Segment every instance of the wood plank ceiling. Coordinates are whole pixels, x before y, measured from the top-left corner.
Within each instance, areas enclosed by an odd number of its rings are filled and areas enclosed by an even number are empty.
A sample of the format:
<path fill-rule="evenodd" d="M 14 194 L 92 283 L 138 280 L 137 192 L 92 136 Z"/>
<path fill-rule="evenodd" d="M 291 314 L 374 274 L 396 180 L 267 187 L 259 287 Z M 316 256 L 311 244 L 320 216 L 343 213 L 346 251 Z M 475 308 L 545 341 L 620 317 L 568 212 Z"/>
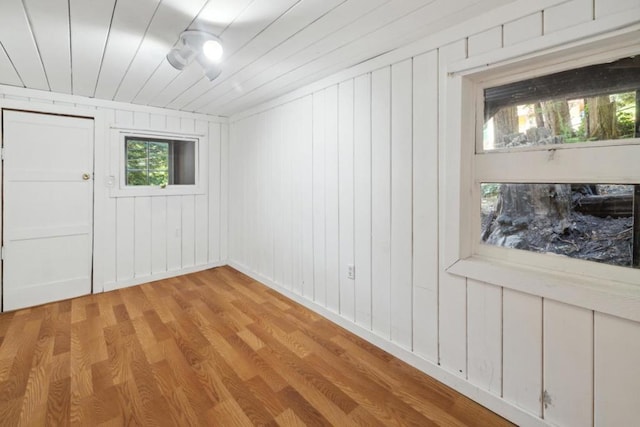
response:
<path fill-rule="evenodd" d="M 440 30 L 512 0 L 10 0 L 1 0 L 0 5 L 0 84 L 173 109 L 228 116 Z M 187 29 L 201 29 L 219 36 L 223 41 L 225 52 L 220 76 L 211 82 L 204 76 L 201 68 L 194 63 L 180 71 L 173 69 L 164 57 L 176 43 L 180 33 Z"/>

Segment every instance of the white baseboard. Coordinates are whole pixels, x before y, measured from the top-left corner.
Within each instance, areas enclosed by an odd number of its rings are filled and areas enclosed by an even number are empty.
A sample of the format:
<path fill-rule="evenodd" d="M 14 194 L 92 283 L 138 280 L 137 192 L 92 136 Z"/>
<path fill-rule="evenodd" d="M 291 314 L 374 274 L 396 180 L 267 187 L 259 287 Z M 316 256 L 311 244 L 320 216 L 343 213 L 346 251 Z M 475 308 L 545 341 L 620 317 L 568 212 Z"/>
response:
<path fill-rule="evenodd" d="M 227 261 L 219 261 L 211 263 L 175 270 L 149 275 L 141 276 L 130 279 L 114 282 L 105 283 L 102 291 L 94 286 L 94 293 L 106 292 L 109 291 L 138 285 L 146 283 L 179 276 L 222 266 L 227 265 Z"/>
<path fill-rule="evenodd" d="M 262 275 L 253 272 L 245 266 L 234 261 L 229 261 L 228 265 L 262 283 L 338 325 L 380 348 L 471 399 L 516 424 L 525 427 L 537 427 L 550 426 L 544 420 L 519 408 L 497 396 L 474 385 L 458 375 L 449 371 L 438 365 L 421 357 L 406 349 L 377 335 L 372 331 L 364 328 L 319 305 L 288 289 L 282 287 Z"/>

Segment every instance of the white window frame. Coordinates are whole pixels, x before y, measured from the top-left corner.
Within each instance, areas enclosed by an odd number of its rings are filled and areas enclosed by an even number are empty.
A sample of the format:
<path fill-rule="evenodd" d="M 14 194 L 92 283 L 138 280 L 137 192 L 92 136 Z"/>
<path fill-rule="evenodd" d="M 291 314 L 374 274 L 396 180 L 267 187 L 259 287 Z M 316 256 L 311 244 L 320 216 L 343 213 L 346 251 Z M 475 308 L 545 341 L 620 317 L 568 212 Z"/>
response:
<path fill-rule="evenodd" d="M 202 144 L 206 144 L 206 139 L 204 135 L 198 134 L 174 133 L 158 131 L 152 131 L 117 128 L 111 128 L 111 158 L 118 160 L 112 162 L 112 171 L 107 184 L 110 188 L 110 197 L 160 196 L 205 194 L 205 180 L 202 174 L 205 169 L 203 162 L 205 160 L 202 154 Z M 165 187 L 155 186 L 126 185 L 126 137 L 161 139 L 173 141 L 194 142 L 195 170 L 195 183 L 190 185 L 169 185 Z"/>
<path fill-rule="evenodd" d="M 640 183 L 640 139 L 589 142 L 579 144 L 501 149 L 483 153 L 484 88 L 491 87 L 640 54 L 637 32 L 629 31 L 582 41 L 569 47 L 551 49 L 515 60 L 496 61 L 498 65 L 472 69 L 469 63 L 460 62 L 449 69 L 446 92 L 447 102 L 444 149 L 446 176 L 460 180 L 445 186 L 449 191 L 459 189 L 459 197 L 447 202 L 443 208 L 445 227 L 452 239 L 445 237 L 443 256 L 447 272 L 623 317 L 640 322 L 640 270 L 553 255 L 481 244 L 480 202 L 481 198 L 480 182 L 567 183 L 607 183 L 624 184 Z"/>

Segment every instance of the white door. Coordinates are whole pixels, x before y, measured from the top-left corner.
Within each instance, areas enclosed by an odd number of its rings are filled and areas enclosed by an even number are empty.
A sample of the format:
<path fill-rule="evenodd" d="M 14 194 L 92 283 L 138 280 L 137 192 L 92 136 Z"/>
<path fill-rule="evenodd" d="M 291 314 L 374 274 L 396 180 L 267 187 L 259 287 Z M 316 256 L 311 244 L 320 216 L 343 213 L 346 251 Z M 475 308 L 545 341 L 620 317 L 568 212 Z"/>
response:
<path fill-rule="evenodd" d="M 4 157 L 3 168 L 3 310 L 11 310 L 91 293 L 92 279 L 93 195 L 93 120 L 81 118 L 3 110 L 2 116 Z"/>

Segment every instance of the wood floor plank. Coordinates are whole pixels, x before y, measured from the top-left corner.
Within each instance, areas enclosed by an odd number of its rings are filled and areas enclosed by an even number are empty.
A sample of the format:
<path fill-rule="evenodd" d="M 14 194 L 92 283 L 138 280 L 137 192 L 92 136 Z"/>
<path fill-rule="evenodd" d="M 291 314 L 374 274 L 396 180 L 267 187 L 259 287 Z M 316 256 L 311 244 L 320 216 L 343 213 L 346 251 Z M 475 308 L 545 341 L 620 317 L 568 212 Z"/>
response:
<path fill-rule="evenodd" d="M 212 421 L 223 425 L 243 427 L 251 427 L 255 424 L 249 419 L 235 400 L 231 399 L 218 404 L 211 412 L 209 416 Z"/>
<path fill-rule="evenodd" d="M 275 418 L 275 420 L 280 427 L 305 427 L 306 425 L 295 413 L 292 409 L 288 408 Z"/>
<path fill-rule="evenodd" d="M 70 377 L 66 377 L 58 380 L 52 381 L 49 387 L 47 398 L 46 419 L 46 425 L 54 425 L 61 426 L 70 424 L 70 398 L 71 394 Z"/>
<path fill-rule="evenodd" d="M 376 347 L 228 266 L 114 291 L 2 314 L 0 314 L 0 425 L 38 425 L 119 426 L 124 425 L 323 426 L 336 425 L 373 426 L 411 425 L 430 426 L 506 426 L 511 424 L 486 409 Z"/>
<path fill-rule="evenodd" d="M 42 321 L 32 360 L 31 368 L 22 404 L 20 421 L 20 425 L 43 425 L 46 417 L 46 409 L 49 385 L 51 378 L 50 374 L 55 340 L 55 319 L 58 313 L 57 307 L 51 305 L 46 312 L 45 316 Z"/>

